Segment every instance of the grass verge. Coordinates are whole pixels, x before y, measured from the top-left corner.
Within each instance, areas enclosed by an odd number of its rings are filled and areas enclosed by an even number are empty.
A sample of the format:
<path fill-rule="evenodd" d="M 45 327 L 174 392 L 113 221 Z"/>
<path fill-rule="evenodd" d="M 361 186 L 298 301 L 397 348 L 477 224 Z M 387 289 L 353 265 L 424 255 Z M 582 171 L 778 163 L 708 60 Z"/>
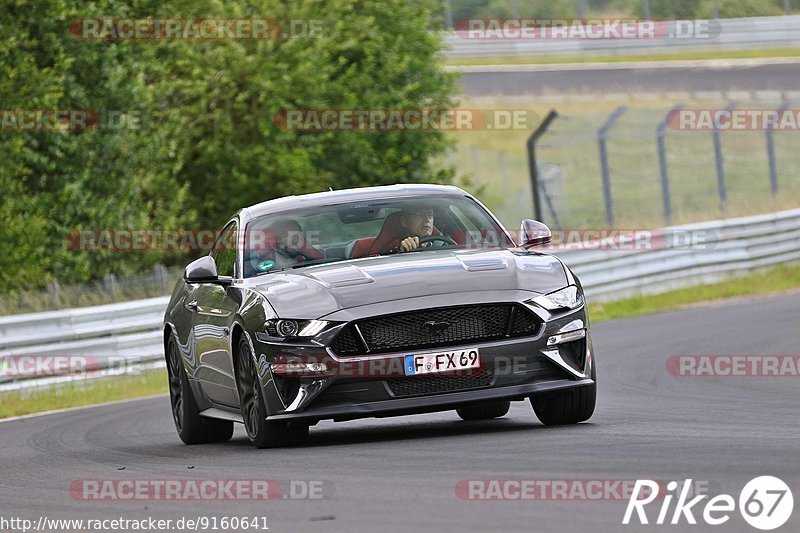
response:
<path fill-rule="evenodd" d="M 589 303 L 589 311 L 592 322 L 596 323 L 618 318 L 626 318 L 679 309 L 702 303 L 738 297 L 761 294 L 780 293 L 800 288 L 800 265 L 784 265 L 761 273 L 740 277 L 717 283 L 673 291 L 658 295 L 635 297 L 608 303 Z"/>
<path fill-rule="evenodd" d="M 449 57 L 442 64 L 450 66 L 499 65 L 551 64 L 584 63 L 613 63 L 626 62 L 719 59 L 773 58 L 778 57 L 800 57 L 800 48 L 793 48 L 772 48 L 737 50 L 701 50 L 629 55 L 602 55 L 586 54 L 564 55 L 544 55 L 534 54 L 519 56 L 475 57 Z"/>
<path fill-rule="evenodd" d="M 669 225 L 664 216 L 662 178 L 656 131 L 675 103 L 664 96 L 649 102 L 614 102 L 597 98 L 593 101 L 556 104 L 559 115 L 537 146 L 537 156 L 550 202 L 545 204 L 544 223 L 563 228 L 607 228 L 597 132 L 622 103 L 628 107 L 610 130 L 606 143 L 616 228 L 656 228 Z M 724 208 L 719 199 L 714 137 L 708 132 L 667 130 L 665 136 L 666 158 L 671 194 L 672 224 L 681 224 L 779 211 L 797 206 L 800 199 L 800 154 L 797 149 L 796 131 L 777 131 L 772 136 L 779 190 L 778 195 L 772 196 L 770 167 L 764 131 L 738 131 L 721 133 L 721 143 L 728 199 Z M 465 109 L 528 111 L 532 116 L 529 128 L 471 130 L 449 132 L 456 148 L 443 161 L 454 166 L 463 186 L 482 200 L 507 227 L 517 227 L 520 220 L 533 216 L 526 143 L 534 127 L 553 105 L 538 101 L 534 94 L 528 99 L 495 98 L 481 99 L 463 99 L 459 105 Z M 717 107 L 703 100 L 683 101 L 687 107 Z M 766 104 L 746 104 L 755 108 L 766 108 Z"/>
<path fill-rule="evenodd" d="M 590 303 L 589 311 L 593 323 L 678 309 L 704 302 L 751 295 L 782 292 L 800 288 L 800 265 L 786 265 L 764 272 L 709 285 L 674 291 L 658 295 L 631 298 L 609 303 Z M 35 391 L 0 393 L 0 419 L 45 411 L 98 404 L 112 401 L 144 397 L 168 392 L 166 369 L 144 372 L 139 375 L 97 379 L 85 382 L 77 382 Z"/>
<path fill-rule="evenodd" d="M 53 410 L 92 405 L 121 400 L 144 397 L 168 392 L 166 368 L 142 372 L 137 375 L 130 375 L 71 382 L 44 389 L 0 393 L 0 419 Z"/>

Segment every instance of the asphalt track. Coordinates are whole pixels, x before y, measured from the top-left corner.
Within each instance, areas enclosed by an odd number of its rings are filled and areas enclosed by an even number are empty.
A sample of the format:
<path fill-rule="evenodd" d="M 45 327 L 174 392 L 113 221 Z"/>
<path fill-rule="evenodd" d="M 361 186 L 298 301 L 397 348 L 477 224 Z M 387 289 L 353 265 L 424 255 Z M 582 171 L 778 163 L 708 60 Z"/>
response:
<path fill-rule="evenodd" d="M 257 450 L 249 445 L 240 427 L 229 444 L 185 447 L 177 440 L 165 397 L 0 423 L 0 517 L 55 518 L 179 518 L 183 516 L 264 516 L 271 531 L 409 531 L 427 528 L 433 531 L 633 531 L 753 531 L 736 512 L 725 526 L 621 526 L 626 501 L 466 501 L 456 497 L 455 484 L 463 479 L 617 479 L 700 480 L 710 482 L 711 492 L 737 495 L 747 481 L 759 475 L 778 475 L 793 488 L 796 505 L 800 504 L 800 436 L 797 377 L 725 378 L 675 377 L 666 370 L 666 358 L 677 354 L 798 354 L 800 301 L 796 294 L 747 300 L 600 324 L 594 327 L 600 386 L 598 408 L 591 422 L 569 427 L 544 427 L 536 420 L 528 403 L 515 403 L 506 418 L 488 422 L 462 422 L 451 412 L 394 419 L 323 423 L 312 429 L 310 444 L 297 449 Z M 119 502 L 75 500 L 68 491 L 71 481 L 83 479 L 144 479 L 225 479 L 326 480 L 333 489 L 321 500 L 186 502 L 165 501 Z M 797 509 L 781 531 L 800 531 L 800 513 Z"/>
<path fill-rule="evenodd" d="M 463 72 L 462 86 L 465 96 L 476 96 L 544 94 L 587 94 L 650 92 L 771 91 L 800 91 L 800 65 L 795 63 L 744 66 L 706 67 L 669 67 L 665 66 L 629 67 L 613 63 L 610 68 L 584 68 L 566 65 L 560 70 L 544 70 L 525 71 L 523 67 L 511 68 L 501 72 Z"/>

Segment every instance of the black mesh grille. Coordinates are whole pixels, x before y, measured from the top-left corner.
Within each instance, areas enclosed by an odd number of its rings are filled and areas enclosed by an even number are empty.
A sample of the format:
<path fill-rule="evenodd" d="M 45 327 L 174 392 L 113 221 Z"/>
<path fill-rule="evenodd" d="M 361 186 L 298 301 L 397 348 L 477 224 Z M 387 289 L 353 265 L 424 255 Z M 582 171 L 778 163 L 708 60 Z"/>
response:
<path fill-rule="evenodd" d="M 387 385 L 394 396 L 413 396 L 443 393 L 487 387 L 491 385 L 494 375 L 490 368 L 476 373 L 469 373 L 445 374 L 434 376 L 428 376 L 424 375 L 401 378 L 394 378 L 386 380 Z"/>
<path fill-rule="evenodd" d="M 540 319 L 520 305 L 512 304 L 487 304 L 430 309 L 360 320 L 357 325 L 370 350 L 366 352 L 355 330 L 356 324 L 349 325 L 339 334 L 332 344 L 333 351 L 339 355 L 361 355 L 366 353 L 383 353 L 411 349 L 442 347 L 469 342 L 496 340 L 511 336 L 534 335 L 540 326 Z"/>
<path fill-rule="evenodd" d="M 511 336 L 517 336 L 524 335 L 537 330 L 540 323 L 539 318 L 526 310 L 517 307 L 514 310 L 513 317 L 513 321 L 511 329 Z"/>
<path fill-rule="evenodd" d="M 340 355 L 353 355 L 363 353 L 364 349 L 363 345 L 356 337 L 353 326 L 347 326 L 336 338 L 332 346 L 333 350 Z"/>

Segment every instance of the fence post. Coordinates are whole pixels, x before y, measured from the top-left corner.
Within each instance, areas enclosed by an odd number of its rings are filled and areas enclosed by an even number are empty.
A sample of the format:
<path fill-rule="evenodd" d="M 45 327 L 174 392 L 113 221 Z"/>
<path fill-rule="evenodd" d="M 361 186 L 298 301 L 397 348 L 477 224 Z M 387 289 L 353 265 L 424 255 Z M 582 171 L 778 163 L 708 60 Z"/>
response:
<path fill-rule="evenodd" d="M 624 105 L 616 109 L 598 131 L 598 141 L 601 169 L 606 215 L 606 220 L 610 228 L 614 226 L 613 200 L 611 190 L 611 182 L 606 143 L 607 135 L 611 128 L 627 109 Z"/>
<path fill-rule="evenodd" d="M 103 276 L 103 287 L 106 292 L 113 294 L 117 292 L 117 282 L 116 277 L 112 272 Z"/>
<path fill-rule="evenodd" d="M 473 145 L 470 151 L 471 155 L 472 177 L 477 178 L 479 173 L 478 152 L 478 148 Z"/>
<path fill-rule="evenodd" d="M 56 282 L 50 282 L 47 286 L 48 293 L 51 299 L 54 309 L 61 309 L 61 300 L 60 293 L 61 293 L 59 284 Z"/>
<path fill-rule="evenodd" d="M 712 135 L 714 147 L 718 189 L 721 210 L 723 213 L 727 211 L 727 190 L 724 171 L 724 165 L 721 141 L 721 134 L 719 128 L 713 128 Z M 737 104 L 738 103 L 734 102 L 725 107 L 726 110 L 732 110 L 736 108 Z"/>
<path fill-rule="evenodd" d="M 531 135 L 527 142 L 527 152 L 529 167 L 529 174 L 531 185 L 534 208 L 534 215 L 537 220 L 543 220 L 543 214 L 539 192 L 539 176 L 535 152 L 535 146 L 538 140 L 547 130 L 552 122 L 559 114 L 552 108 L 542 122 Z"/>
<path fill-rule="evenodd" d="M 765 132 L 770 178 L 771 192 L 773 197 L 777 196 L 779 189 L 777 173 L 777 163 L 775 153 L 773 133 L 773 127 L 768 127 Z M 789 101 L 784 101 L 779 111 L 779 119 L 787 110 L 789 105 Z"/>
<path fill-rule="evenodd" d="M 585 19 L 587 15 L 588 7 L 587 0 L 575 0 L 575 6 L 577 17 L 575 18 Z"/>
<path fill-rule="evenodd" d="M 454 29 L 453 19 L 452 12 L 451 0 L 443 0 L 444 4 L 445 24 L 447 29 L 452 30 Z"/>
<path fill-rule="evenodd" d="M 650 7 L 649 0 L 642 0 L 642 2 L 643 18 L 648 19 L 650 18 Z"/>
<path fill-rule="evenodd" d="M 678 104 L 669 111 L 662 122 L 657 127 L 656 133 L 662 193 L 664 216 L 666 225 L 670 225 L 672 220 L 672 213 L 671 196 L 667 162 L 666 155 L 666 146 L 665 141 L 666 129 L 671 116 L 682 108 L 682 104 Z"/>
<path fill-rule="evenodd" d="M 562 229 L 561 223 L 560 223 L 557 211 L 554 205 L 551 197 L 547 190 L 546 181 L 540 180 L 539 184 L 539 188 L 544 197 L 546 203 L 552 217 L 556 229 Z"/>
<path fill-rule="evenodd" d="M 159 291 L 165 292 L 169 290 L 168 283 L 167 274 L 167 270 L 165 266 L 160 264 L 154 265 L 154 277 L 155 285 Z"/>

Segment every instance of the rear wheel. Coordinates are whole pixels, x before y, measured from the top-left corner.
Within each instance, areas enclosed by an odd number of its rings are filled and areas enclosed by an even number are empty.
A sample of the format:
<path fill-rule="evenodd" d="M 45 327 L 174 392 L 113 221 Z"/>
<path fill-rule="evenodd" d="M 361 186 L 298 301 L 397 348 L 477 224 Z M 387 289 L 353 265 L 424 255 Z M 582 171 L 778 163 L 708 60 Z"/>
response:
<path fill-rule="evenodd" d="M 465 407 L 456 410 L 457 414 L 464 420 L 468 421 L 477 420 L 485 420 L 502 417 L 507 414 L 510 408 L 510 401 L 493 401 Z"/>
<path fill-rule="evenodd" d="M 595 382 L 591 385 L 568 390 L 548 392 L 530 397 L 530 401 L 536 415 L 544 425 L 555 425 L 574 424 L 588 420 L 592 416 L 596 404 L 596 369 L 593 362 L 591 377 Z"/>
<path fill-rule="evenodd" d="M 196 444 L 228 441 L 233 433 L 233 422 L 206 418 L 200 416 L 198 407 L 185 370 L 181 356 L 174 338 L 170 338 L 167 348 L 168 373 L 170 398 L 174 423 L 180 439 L 186 444 Z"/>
<path fill-rule="evenodd" d="M 260 385 L 254 354 L 246 338 L 242 336 L 239 341 L 236 362 L 236 379 L 242 415 L 247 434 L 253 444 L 259 448 L 291 446 L 300 444 L 307 440 L 310 428 L 306 425 L 290 425 L 285 422 L 268 421 L 266 409 Z"/>

